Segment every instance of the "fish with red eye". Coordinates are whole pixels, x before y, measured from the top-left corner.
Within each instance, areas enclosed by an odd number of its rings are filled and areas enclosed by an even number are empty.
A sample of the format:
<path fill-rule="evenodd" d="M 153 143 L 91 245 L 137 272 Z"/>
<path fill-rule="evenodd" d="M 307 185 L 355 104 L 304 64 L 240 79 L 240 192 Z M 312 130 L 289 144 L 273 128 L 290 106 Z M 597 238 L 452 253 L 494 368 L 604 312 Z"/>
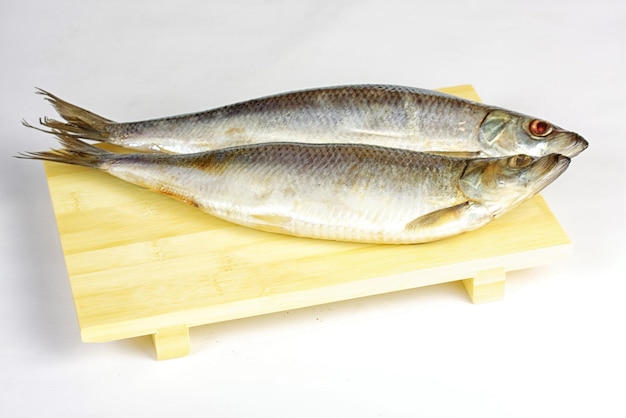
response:
<path fill-rule="evenodd" d="M 109 143 L 136 150 L 169 154 L 188 154 L 259 143 L 292 142 L 315 144 L 338 143 L 362 144 L 465 157 L 502 157 L 523 154 L 541 156 L 557 153 L 572 158 L 587 148 L 587 141 L 576 133 L 562 129 L 539 118 L 433 91 L 411 87 L 390 85 L 347 85 L 295 91 L 262 97 L 194 113 L 132 122 L 115 122 L 67 102 L 43 90 L 38 90 L 56 109 L 63 120 L 43 118 L 41 124 L 44 132 Z"/>
<path fill-rule="evenodd" d="M 539 119 L 535 119 L 530 122 L 529 127 L 530 134 L 537 137 L 544 137 L 548 135 L 552 132 L 553 128 L 549 122 Z"/>

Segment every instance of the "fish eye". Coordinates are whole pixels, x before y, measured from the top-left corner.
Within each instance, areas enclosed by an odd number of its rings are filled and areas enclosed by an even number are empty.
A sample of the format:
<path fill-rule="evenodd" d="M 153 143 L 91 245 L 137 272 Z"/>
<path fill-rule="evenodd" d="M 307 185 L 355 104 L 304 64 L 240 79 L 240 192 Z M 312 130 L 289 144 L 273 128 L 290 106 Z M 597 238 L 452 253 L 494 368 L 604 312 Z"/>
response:
<path fill-rule="evenodd" d="M 516 155 L 509 158 L 508 161 L 508 166 L 511 168 L 523 168 L 529 166 L 534 160 L 533 158 L 527 155 L 521 154 L 520 155 Z"/>
<path fill-rule="evenodd" d="M 530 122 L 529 127 L 529 131 L 532 136 L 539 137 L 545 137 L 551 133 L 553 129 L 552 125 L 548 122 L 543 120 L 535 119 Z"/>

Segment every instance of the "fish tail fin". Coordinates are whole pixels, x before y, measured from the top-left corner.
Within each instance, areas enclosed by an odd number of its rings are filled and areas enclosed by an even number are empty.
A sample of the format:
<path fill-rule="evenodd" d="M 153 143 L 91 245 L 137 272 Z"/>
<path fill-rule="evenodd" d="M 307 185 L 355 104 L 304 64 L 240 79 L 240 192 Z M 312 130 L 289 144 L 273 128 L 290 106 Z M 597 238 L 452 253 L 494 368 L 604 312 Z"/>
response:
<path fill-rule="evenodd" d="M 50 130 L 35 127 L 23 121 L 25 126 L 49 133 L 104 142 L 109 142 L 109 138 L 110 134 L 107 128 L 115 122 L 65 101 L 54 95 L 42 89 L 37 89 L 37 93 L 43 95 L 45 99 L 52 105 L 64 121 L 57 120 L 44 117 L 39 120 L 40 124 Z"/>
<path fill-rule="evenodd" d="M 86 143 L 72 136 L 64 135 L 57 135 L 59 141 L 63 148 L 59 149 L 54 149 L 49 151 L 18 153 L 17 158 L 42 160 L 94 168 L 98 168 L 117 154 L 113 153 Z"/>

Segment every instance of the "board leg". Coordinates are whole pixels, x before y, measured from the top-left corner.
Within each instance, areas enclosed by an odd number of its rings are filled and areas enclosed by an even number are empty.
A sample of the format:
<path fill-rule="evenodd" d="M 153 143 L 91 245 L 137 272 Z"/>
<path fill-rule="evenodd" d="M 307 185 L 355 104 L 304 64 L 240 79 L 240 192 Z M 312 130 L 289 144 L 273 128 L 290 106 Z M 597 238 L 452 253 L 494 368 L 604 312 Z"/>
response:
<path fill-rule="evenodd" d="M 505 279 L 506 277 L 504 268 L 495 268 L 493 269 L 479 271 L 474 278 L 463 279 L 463 283 L 473 303 L 482 303 L 495 301 L 503 299 L 505 288 Z"/>
<path fill-rule="evenodd" d="M 189 331 L 188 327 L 182 325 L 180 326 L 175 326 L 158 329 L 156 333 L 152 335 L 153 344 L 155 348 L 157 360 L 164 360 L 183 357 L 190 353 L 190 344 Z"/>

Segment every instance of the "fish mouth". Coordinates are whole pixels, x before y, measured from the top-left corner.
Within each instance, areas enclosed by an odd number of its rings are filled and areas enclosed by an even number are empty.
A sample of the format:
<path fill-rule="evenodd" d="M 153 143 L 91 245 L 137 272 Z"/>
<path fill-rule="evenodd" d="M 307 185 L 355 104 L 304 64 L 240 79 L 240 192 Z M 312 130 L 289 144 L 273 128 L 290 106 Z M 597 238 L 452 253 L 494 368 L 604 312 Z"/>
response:
<path fill-rule="evenodd" d="M 537 163 L 535 172 L 537 173 L 538 179 L 534 186 L 534 194 L 538 193 L 550 184 L 564 172 L 568 167 L 571 161 L 571 158 L 562 154 L 553 153 L 541 158 Z"/>
<path fill-rule="evenodd" d="M 540 157 L 536 157 L 532 165 L 520 178 L 521 186 L 524 190 L 518 190 L 512 193 L 512 199 L 493 212 L 493 215 L 497 217 L 523 202 L 531 198 L 537 194 L 559 177 L 568 167 L 571 161 L 569 157 L 562 154 L 553 153 Z"/>
<path fill-rule="evenodd" d="M 571 132 L 566 131 L 562 131 L 563 138 L 564 142 L 570 143 L 562 150 L 555 149 L 554 151 L 562 154 L 570 158 L 577 156 L 587 148 L 589 144 L 581 135 Z"/>

